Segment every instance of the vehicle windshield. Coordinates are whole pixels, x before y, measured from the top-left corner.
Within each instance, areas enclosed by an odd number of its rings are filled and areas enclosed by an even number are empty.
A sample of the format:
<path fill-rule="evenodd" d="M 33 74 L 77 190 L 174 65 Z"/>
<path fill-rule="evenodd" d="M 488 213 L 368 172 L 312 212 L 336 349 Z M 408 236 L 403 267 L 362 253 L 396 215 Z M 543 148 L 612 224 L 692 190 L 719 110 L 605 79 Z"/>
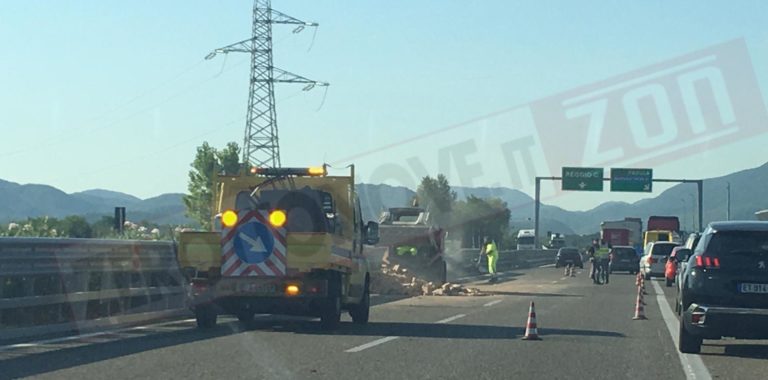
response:
<path fill-rule="evenodd" d="M 620 257 L 633 257 L 637 256 L 636 252 L 634 249 L 628 248 L 614 248 L 613 250 L 616 255 Z"/>
<path fill-rule="evenodd" d="M 520 237 L 517 239 L 518 243 L 518 244 L 525 245 L 533 245 L 535 241 L 534 237 L 530 236 L 523 236 L 525 237 Z"/>
<path fill-rule="evenodd" d="M 655 256 L 669 256 L 672 251 L 676 246 L 677 245 L 669 244 L 654 244 L 651 254 Z"/>

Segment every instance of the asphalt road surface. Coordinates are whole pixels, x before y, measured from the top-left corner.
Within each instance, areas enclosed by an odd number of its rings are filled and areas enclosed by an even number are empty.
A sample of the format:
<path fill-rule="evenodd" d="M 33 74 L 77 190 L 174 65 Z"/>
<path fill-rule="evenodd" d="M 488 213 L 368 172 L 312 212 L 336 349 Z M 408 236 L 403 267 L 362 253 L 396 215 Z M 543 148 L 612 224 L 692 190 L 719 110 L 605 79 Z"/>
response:
<path fill-rule="evenodd" d="M 636 291 L 633 275 L 615 274 L 608 285 L 593 285 L 583 269 L 574 277 L 564 277 L 561 269 L 546 267 L 505 273 L 500 284 L 469 283 L 492 294 L 478 297 L 419 297 L 413 298 L 375 297 L 370 324 L 363 326 L 353 325 L 348 318 L 336 332 L 321 331 L 316 320 L 262 315 L 246 326 L 230 318 L 221 318 L 217 328 L 199 331 L 190 319 L 171 320 L 144 326 L 76 336 L 30 339 L 23 342 L 0 342 L 0 378 L 34 377 L 47 378 L 171 379 L 214 378 L 282 379 L 490 379 L 530 378 L 547 379 L 593 378 L 623 378 L 700 379 L 717 378 L 762 379 L 768 378 L 768 341 L 721 340 L 705 342 L 701 355 L 681 355 L 675 347 L 677 320 L 673 312 L 674 293 L 657 280 L 652 281 L 645 296 L 647 321 L 633 321 Z M 535 302 L 540 341 L 522 341 L 531 300 Z"/>

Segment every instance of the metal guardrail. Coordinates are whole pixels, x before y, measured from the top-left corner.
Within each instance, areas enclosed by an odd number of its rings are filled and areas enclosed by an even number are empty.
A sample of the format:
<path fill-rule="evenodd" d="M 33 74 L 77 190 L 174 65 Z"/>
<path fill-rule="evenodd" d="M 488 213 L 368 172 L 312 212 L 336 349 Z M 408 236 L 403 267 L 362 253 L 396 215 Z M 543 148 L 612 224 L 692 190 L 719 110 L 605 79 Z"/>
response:
<path fill-rule="evenodd" d="M 497 270 L 508 270 L 516 268 L 525 268 L 539 266 L 554 263 L 557 250 L 548 250 L 539 249 L 535 250 L 510 250 L 500 251 L 497 266 Z M 478 257 L 479 249 L 460 249 L 460 256 L 464 262 L 470 262 Z M 469 264 L 472 265 L 480 265 L 485 269 L 487 266 L 487 258 L 483 256 L 481 264 Z"/>
<path fill-rule="evenodd" d="M 11 337 L 13 331 L 38 326 L 60 326 L 60 330 L 78 329 L 82 326 L 93 325 L 93 321 L 132 319 L 124 317 L 130 316 L 167 314 L 168 310 L 184 310 L 186 288 L 171 242 L 118 240 L 30 238 L 0 238 L 0 337 Z"/>

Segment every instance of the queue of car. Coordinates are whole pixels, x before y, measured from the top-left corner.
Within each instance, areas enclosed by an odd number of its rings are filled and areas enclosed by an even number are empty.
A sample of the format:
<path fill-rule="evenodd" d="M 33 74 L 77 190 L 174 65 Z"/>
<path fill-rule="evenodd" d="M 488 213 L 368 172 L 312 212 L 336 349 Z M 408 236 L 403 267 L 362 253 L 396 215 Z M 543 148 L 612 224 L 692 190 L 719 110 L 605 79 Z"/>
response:
<path fill-rule="evenodd" d="M 730 221 L 710 223 L 702 233 L 690 233 L 684 244 L 672 241 L 656 241 L 647 243 L 642 255 L 638 258 L 633 247 L 618 246 L 612 247 L 611 271 L 639 272 L 645 279 L 663 277 L 668 288 L 675 284 L 676 294 L 675 309 L 680 321 L 678 332 L 678 350 L 684 353 L 699 353 L 704 339 L 731 337 L 738 339 L 768 339 L 768 221 Z M 573 252 L 578 252 L 577 248 L 563 248 L 558 252 L 556 267 L 574 260 Z"/>

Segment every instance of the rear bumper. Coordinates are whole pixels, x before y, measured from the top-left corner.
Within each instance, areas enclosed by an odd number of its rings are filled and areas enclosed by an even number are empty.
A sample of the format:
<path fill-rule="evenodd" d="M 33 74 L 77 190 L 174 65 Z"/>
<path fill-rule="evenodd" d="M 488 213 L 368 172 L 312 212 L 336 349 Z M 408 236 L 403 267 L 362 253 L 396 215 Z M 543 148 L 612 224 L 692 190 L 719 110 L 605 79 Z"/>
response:
<path fill-rule="evenodd" d="M 691 334 L 707 339 L 718 339 L 722 337 L 733 337 L 741 339 L 768 339 L 768 309 L 739 308 L 701 305 L 693 303 L 683 312 L 683 327 Z M 698 323 L 693 323 L 695 318 Z"/>
<path fill-rule="evenodd" d="M 610 265 L 610 269 L 613 271 L 639 271 L 639 264 L 637 263 L 612 262 Z"/>
<path fill-rule="evenodd" d="M 215 305 L 221 313 L 233 314 L 241 310 L 246 310 L 261 313 L 306 315 L 327 299 L 328 291 L 328 281 L 323 278 L 315 278 L 302 277 L 298 278 L 224 278 L 207 288 L 203 289 L 191 287 L 187 299 L 189 308 L 194 311 L 197 307 Z M 287 294 L 286 290 L 289 285 L 299 286 L 300 294 L 292 295 Z"/>

